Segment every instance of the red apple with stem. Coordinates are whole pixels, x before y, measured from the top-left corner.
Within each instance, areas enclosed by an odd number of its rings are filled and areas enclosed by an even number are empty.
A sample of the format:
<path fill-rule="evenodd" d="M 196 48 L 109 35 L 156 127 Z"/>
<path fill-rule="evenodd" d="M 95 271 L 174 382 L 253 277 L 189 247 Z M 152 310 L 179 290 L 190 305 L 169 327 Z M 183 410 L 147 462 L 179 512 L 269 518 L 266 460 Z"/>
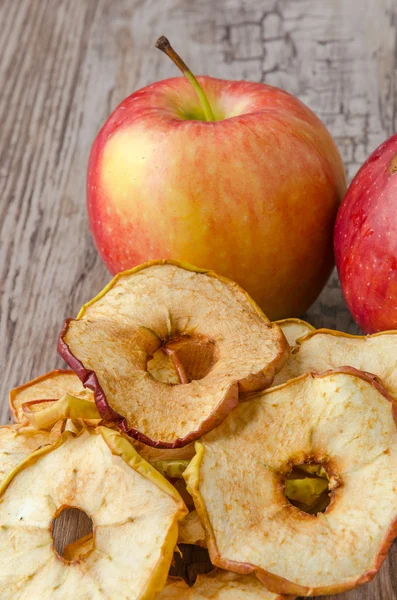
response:
<path fill-rule="evenodd" d="M 110 271 L 115 273 L 151 259 L 170 258 L 209 268 L 236 281 L 246 289 L 272 319 L 298 315 L 304 312 L 316 298 L 327 280 L 333 265 L 332 234 L 336 212 L 345 190 L 345 176 L 341 158 L 329 133 L 319 119 L 296 98 L 277 88 L 260 83 L 221 80 L 208 77 L 195 77 L 163 37 L 156 44 L 171 57 L 185 76 L 157 82 L 133 93 L 118 106 L 100 131 L 93 145 L 89 162 L 87 185 L 87 202 L 90 226 L 97 248 Z"/>
<path fill-rule="evenodd" d="M 397 328 L 397 133 L 376 149 L 363 165 L 351 183 L 337 217 L 334 240 L 336 262 L 345 299 L 355 321 L 364 332 L 368 333 Z"/>

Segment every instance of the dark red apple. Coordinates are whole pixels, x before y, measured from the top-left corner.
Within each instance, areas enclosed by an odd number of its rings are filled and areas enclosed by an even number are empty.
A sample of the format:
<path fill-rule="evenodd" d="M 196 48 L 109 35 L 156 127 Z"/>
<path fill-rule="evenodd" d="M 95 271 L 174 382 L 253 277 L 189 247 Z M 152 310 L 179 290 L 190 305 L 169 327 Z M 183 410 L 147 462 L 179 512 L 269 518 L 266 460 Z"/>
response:
<path fill-rule="evenodd" d="M 334 239 L 335 257 L 343 292 L 348 306 L 356 322 L 363 331 L 367 333 L 397 328 L 397 133 L 375 150 L 361 168 L 353 180 L 339 210 L 335 227 Z"/>

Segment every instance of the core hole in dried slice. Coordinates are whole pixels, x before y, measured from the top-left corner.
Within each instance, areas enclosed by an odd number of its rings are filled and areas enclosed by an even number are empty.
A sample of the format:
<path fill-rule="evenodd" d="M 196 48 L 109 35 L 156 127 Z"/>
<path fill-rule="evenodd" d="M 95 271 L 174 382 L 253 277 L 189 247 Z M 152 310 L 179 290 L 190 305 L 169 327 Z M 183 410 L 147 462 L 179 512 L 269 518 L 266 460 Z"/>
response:
<path fill-rule="evenodd" d="M 53 540 L 54 549 L 59 558 L 68 562 L 81 559 L 93 550 L 95 544 L 93 530 L 93 522 L 86 512 L 78 508 L 72 507 L 62 507 L 57 513 L 52 522 L 51 533 Z"/>
<path fill-rule="evenodd" d="M 210 371 L 217 361 L 217 355 L 214 341 L 198 336 L 192 336 L 182 335 L 172 338 L 163 344 L 160 348 L 154 352 L 153 357 L 147 362 L 147 371 L 156 379 L 161 382 L 171 385 L 184 384 L 203 379 Z"/>
<path fill-rule="evenodd" d="M 326 464 L 321 463 L 305 463 L 294 466 L 282 479 L 284 488 L 284 493 L 289 503 L 304 512 L 314 515 L 325 512 L 331 501 L 330 477 L 329 477 Z"/>

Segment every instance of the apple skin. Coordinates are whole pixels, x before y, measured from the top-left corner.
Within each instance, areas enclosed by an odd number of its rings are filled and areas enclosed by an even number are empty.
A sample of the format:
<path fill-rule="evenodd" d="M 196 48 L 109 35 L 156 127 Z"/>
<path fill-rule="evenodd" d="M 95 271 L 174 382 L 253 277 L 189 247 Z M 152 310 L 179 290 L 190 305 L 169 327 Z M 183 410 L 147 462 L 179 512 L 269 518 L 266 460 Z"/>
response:
<path fill-rule="evenodd" d="M 90 227 L 97 249 L 111 272 L 116 273 L 153 259 L 170 258 L 213 270 L 236 281 L 247 290 L 271 319 L 301 315 L 315 300 L 328 278 L 333 265 L 332 241 L 334 220 L 346 187 L 344 168 L 336 146 L 324 125 L 305 105 L 284 91 L 264 84 L 198 77 L 218 120 L 206 123 L 195 92 L 184 76 L 156 82 L 132 94 L 116 108 L 96 137 L 90 155 L 87 182 L 87 203 Z"/>
<path fill-rule="evenodd" d="M 334 240 L 335 256 L 343 293 L 352 316 L 360 328 L 367 334 L 397 328 L 397 133 L 376 149 L 363 165 L 353 180 L 338 213 L 335 228 Z"/>

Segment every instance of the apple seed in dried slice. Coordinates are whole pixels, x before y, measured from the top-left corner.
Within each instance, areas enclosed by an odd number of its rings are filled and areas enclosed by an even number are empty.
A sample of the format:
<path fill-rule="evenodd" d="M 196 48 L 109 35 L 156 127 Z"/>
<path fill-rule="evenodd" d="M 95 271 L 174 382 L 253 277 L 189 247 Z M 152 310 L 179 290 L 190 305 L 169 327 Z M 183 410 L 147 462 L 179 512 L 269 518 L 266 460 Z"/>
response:
<path fill-rule="evenodd" d="M 205 575 L 199 575 L 194 585 L 190 587 L 183 579 L 177 578 L 169 578 L 168 582 L 163 590 L 158 596 L 158 600 L 270 600 L 287 600 L 287 596 L 282 596 L 268 591 L 260 581 L 255 577 L 251 575 L 241 575 L 219 569 L 216 569 Z M 288 600 L 294 600 L 291 596 Z"/>
<path fill-rule="evenodd" d="M 196 454 L 183 474 L 204 527 L 211 561 L 216 566 L 241 573 L 255 572 L 258 578 L 273 592 L 306 596 L 339 593 L 371 580 L 379 569 L 397 532 L 397 435 L 396 408 L 391 397 L 373 378 L 352 368 L 321 374 L 306 374 L 283 385 L 260 393 L 234 409 L 223 423 L 196 443 Z M 328 484 L 329 505 L 312 515 L 293 505 L 286 496 L 286 482 L 293 468 L 306 467 L 306 475 L 322 475 L 325 470 Z"/>
<path fill-rule="evenodd" d="M 99 412 L 104 419 L 115 421 L 126 433 L 150 445 L 171 448 L 186 445 L 220 423 L 239 402 L 239 393 L 255 392 L 269 386 L 289 355 L 289 347 L 279 327 L 271 324 L 253 300 L 236 284 L 213 273 L 172 261 L 154 261 L 120 274 L 95 298 L 83 307 L 76 319 L 66 321 L 58 345 L 59 353 L 75 371 L 85 386 L 93 390 Z M 171 364 L 179 383 L 164 381 L 164 374 Z M 159 366 L 166 356 L 170 361 L 167 368 Z M 152 365 L 159 351 L 162 356 Z"/>
<path fill-rule="evenodd" d="M 186 513 L 186 508 L 173 486 L 137 454 L 130 442 L 116 431 L 103 427 L 83 430 L 78 436 L 65 432 L 53 445 L 43 447 L 19 464 L 0 487 L 0 546 L 2 550 L 0 565 L 0 597 L 4 600 L 13 600 L 23 592 L 25 598 L 111 598 L 135 600 L 152 600 L 165 585 L 178 534 L 178 522 Z M 85 555 L 72 549 L 73 561 L 69 561 L 55 551 L 53 538 L 54 524 L 62 511 L 74 506 L 87 514 L 93 525 L 93 544 L 87 544 Z"/>
<path fill-rule="evenodd" d="M 382 332 L 367 336 L 352 335 L 328 329 L 319 329 L 311 332 L 299 339 L 288 360 L 281 371 L 276 376 L 272 386 L 281 384 L 293 378 L 308 372 L 322 372 L 345 366 L 350 366 L 374 375 L 381 379 L 383 385 L 392 396 L 397 399 L 397 331 Z"/>
<path fill-rule="evenodd" d="M 88 400 L 93 400 L 93 395 L 91 390 L 85 389 L 78 377 L 72 370 L 53 370 L 22 385 L 10 391 L 9 399 L 10 409 L 15 421 L 18 422 L 26 422 L 22 407 L 23 403 L 40 400 L 56 400 L 62 397 L 66 392 L 76 397 Z"/>

